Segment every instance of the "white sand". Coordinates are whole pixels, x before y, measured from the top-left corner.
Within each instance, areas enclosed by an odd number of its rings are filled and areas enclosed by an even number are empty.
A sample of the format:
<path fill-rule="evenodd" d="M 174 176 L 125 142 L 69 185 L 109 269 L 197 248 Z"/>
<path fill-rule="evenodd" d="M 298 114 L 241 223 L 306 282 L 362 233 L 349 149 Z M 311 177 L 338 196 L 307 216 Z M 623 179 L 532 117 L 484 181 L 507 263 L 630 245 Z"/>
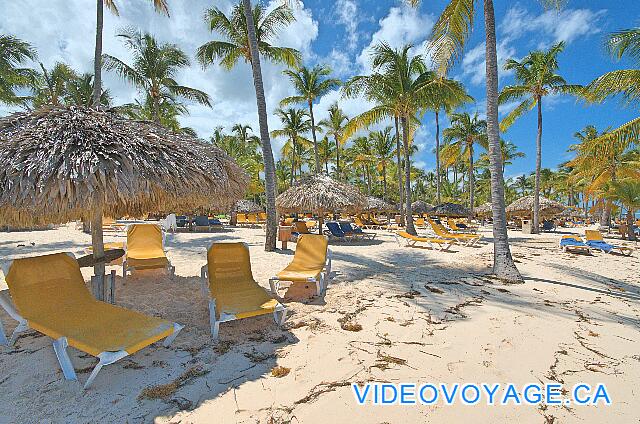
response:
<path fill-rule="evenodd" d="M 173 280 L 160 271 L 138 272 L 117 286 L 117 304 L 180 322 L 186 326 L 171 347 L 153 346 L 102 370 L 91 389 L 83 392 L 80 383 L 64 381 L 48 338 L 33 331 L 24 332 L 13 348 L 0 347 L 0 422 L 97 422 L 328 423 L 500 422 L 537 423 L 628 423 L 640 421 L 640 306 L 640 251 L 632 257 L 598 254 L 591 256 L 562 253 L 557 246 L 559 234 L 532 236 L 512 233 L 512 249 L 527 283 L 505 287 L 484 276 L 489 270 L 493 246 L 455 247 L 453 254 L 398 247 L 389 233 L 379 232 L 375 243 L 358 245 L 334 244 L 334 276 L 325 297 L 305 303 L 288 303 L 290 315 L 284 330 L 278 329 L 269 316 L 221 324 L 221 341 L 216 345 L 210 340 L 206 302 L 199 291 L 199 269 L 205 262 L 205 248 L 215 240 L 244 240 L 250 244 L 254 276 L 266 288 L 270 277 L 291 261 L 291 253 L 265 253 L 262 247 L 264 236 L 261 229 L 236 229 L 222 233 L 169 235 L 169 256 L 177 271 Z M 614 405 L 607 407 L 464 406 L 460 405 L 358 407 L 349 383 L 369 381 L 400 383 L 524 383 L 561 382 L 569 389 L 578 382 L 606 384 Z M 54 230 L 19 233 L 0 233 L 0 260 L 61 251 L 80 254 L 91 238 L 69 226 Z M 172 382 L 192 367 L 205 373 L 191 379 L 164 400 L 137 399 L 144 388 Z M 82 382 L 97 360 L 71 348 L 69 353 Z M 338 320 L 347 314 L 364 328 L 359 333 L 343 330 Z M 269 372 L 277 365 L 292 369 L 288 376 L 276 378 Z M 6 330 L 11 332 L 15 324 L 4 312 L 0 312 Z M 122 234 L 108 234 L 107 241 L 122 240 Z"/>

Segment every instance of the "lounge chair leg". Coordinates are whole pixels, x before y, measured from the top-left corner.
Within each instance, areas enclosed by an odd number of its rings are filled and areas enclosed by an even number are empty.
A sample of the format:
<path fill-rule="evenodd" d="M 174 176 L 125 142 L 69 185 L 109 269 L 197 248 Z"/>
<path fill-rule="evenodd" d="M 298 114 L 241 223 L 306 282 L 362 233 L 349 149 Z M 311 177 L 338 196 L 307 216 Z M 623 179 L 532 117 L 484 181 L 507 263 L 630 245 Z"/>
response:
<path fill-rule="evenodd" d="M 214 301 L 213 299 L 209 301 L 210 323 L 212 338 L 214 341 L 218 339 L 219 329 L 220 322 L 216 320 L 216 316 L 215 299 Z"/>
<path fill-rule="evenodd" d="M 83 388 L 86 389 L 91 386 L 91 385 L 97 376 L 97 375 L 103 366 L 103 364 L 101 360 L 94 368 L 91 373 L 84 385 Z"/>
<path fill-rule="evenodd" d="M 168 267 L 169 273 L 171 277 L 175 276 L 175 266 L 169 265 Z"/>
<path fill-rule="evenodd" d="M 66 380 L 77 380 L 77 376 L 74 369 L 66 350 L 68 346 L 68 342 L 66 337 L 62 337 L 53 341 L 53 347 L 63 373 Z"/>
<path fill-rule="evenodd" d="M 165 347 L 169 347 L 175 339 L 179 333 L 179 332 L 185 327 L 179 324 L 175 323 L 173 325 L 174 329 L 173 333 L 169 336 L 163 341 L 163 346 Z"/>
<path fill-rule="evenodd" d="M 272 277 L 269 281 L 270 288 L 271 292 L 276 297 L 279 289 L 280 282 L 278 278 L 276 277 Z"/>
<path fill-rule="evenodd" d="M 8 346 L 9 344 L 9 342 L 6 336 L 6 334 L 2 323 L 0 319 L 0 345 L 3 345 Z"/>
<path fill-rule="evenodd" d="M 16 327 L 13 332 L 9 340 L 9 345 L 13 345 L 17 339 L 19 334 L 25 331 L 29 328 L 27 322 L 25 321 L 21 321 Z"/>
<path fill-rule="evenodd" d="M 275 322 L 278 326 L 282 326 L 286 320 L 286 308 L 279 311 L 274 309 L 273 316 Z"/>

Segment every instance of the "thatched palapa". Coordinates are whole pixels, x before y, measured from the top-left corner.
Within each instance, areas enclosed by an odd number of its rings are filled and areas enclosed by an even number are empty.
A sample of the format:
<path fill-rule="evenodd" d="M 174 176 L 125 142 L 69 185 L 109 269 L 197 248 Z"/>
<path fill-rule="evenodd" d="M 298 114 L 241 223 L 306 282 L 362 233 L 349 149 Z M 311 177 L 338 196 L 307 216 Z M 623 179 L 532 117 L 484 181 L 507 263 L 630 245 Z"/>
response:
<path fill-rule="evenodd" d="M 433 205 L 432 205 L 420 200 L 416 201 L 411 204 L 412 213 L 421 214 L 426 214 L 430 213 L 433 209 Z"/>
<path fill-rule="evenodd" d="M 506 209 L 507 214 L 514 216 L 525 217 L 531 217 L 534 204 L 534 196 L 530 195 L 531 196 L 525 196 L 511 203 Z M 540 214 L 544 217 L 552 217 L 564 211 L 565 206 L 558 202 L 550 200 L 540 195 L 539 201 L 540 205 Z"/>
<path fill-rule="evenodd" d="M 279 212 L 283 213 L 306 212 L 313 212 L 320 213 L 342 211 L 362 211 L 367 205 L 367 200 L 356 187 L 344 183 L 338 182 L 325 175 L 318 175 L 304 178 L 298 181 L 291 187 L 276 198 L 276 206 Z"/>
<path fill-rule="evenodd" d="M 363 211 L 370 212 L 390 212 L 395 210 L 395 207 L 391 204 L 381 199 L 375 197 L 369 196 L 371 197 L 367 197 L 367 204 Z"/>
<path fill-rule="evenodd" d="M 242 199 L 235 203 L 234 208 L 233 206 L 232 212 L 241 213 L 256 213 L 263 212 L 264 208 L 256 203 L 250 200 Z"/>
<path fill-rule="evenodd" d="M 474 209 L 474 215 L 479 216 L 491 216 L 492 214 L 492 204 L 491 202 L 487 202 L 475 208 Z"/>
<path fill-rule="evenodd" d="M 451 203 L 443 203 L 436 206 L 429 213 L 436 216 L 459 217 L 464 217 L 469 215 L 469 210 L 465 207 L 459 204 Z"/>
<path fill-rule="evenodd" d="M 94 293 L 98 299 L 109 301 L 104 282 L 104 248 L 102 232 L 102 216 L 141 215 L 147 212 L 176 209 L 208 207 L 230 208 L 234 202 L 243 197 L 249 180 L 242 169 L 219 148 L 206 144 L 186 135 L 176 134 L 154 123 L 129 120 L 110 110 L 99 110 L 82 107 L 48 107 L 31 112 L 14 114 L 0 120 L 0 224 L 58 223 L 81 218 L 91 220 L 93 252 L 96 259 Z"/>
<path fill-rule="evenodd" d="M 217 147 L 203 143 L 189 136 L 174 133 L 153 123 L 128 120 L 111 111 L 101 111 L 79 107 L 41 109 L 33 112 L 14 114 L 0 120 L 0 222 L 10 224 L 23 224 L 36 221 L 58 223 L 80 218 L 91 218 L 95 207 L 101 207 L 106 216 L 140 215 L 146 212 L 171 209 L 174 205 L 180 209 L 213 206 L 227 209 L 244 194 L 248 181 L 246 174 L 233 160 Z"/>

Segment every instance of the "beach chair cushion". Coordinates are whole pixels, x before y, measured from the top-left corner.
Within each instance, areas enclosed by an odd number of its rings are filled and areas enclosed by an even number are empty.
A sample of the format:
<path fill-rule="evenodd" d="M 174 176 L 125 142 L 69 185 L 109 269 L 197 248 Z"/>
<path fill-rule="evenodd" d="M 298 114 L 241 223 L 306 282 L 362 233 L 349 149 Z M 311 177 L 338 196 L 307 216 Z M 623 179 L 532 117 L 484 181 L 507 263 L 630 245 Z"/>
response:
<path fill-rule="evenodd" d="M 18 311 L 27 321 L 30 327 L 54 339 L 66 337 L 70 345 L 95 357 L 103 352 L 117 352 L 123 350 L 131 354 L 155 342 L 170 336 L 174 331 L 174 323 L 95 300 L 86 287 L 77 261 L 66 254 L 61 253 L 50 255 L 14 260 L 6 279 L 14 303 Z"/>
<path fill-rule="evenodd" d="M 436 238 L 428 237 L 415 236 L 405 231 L 398 231 L 397 234 L 402 237 L 413 241 L 420 242 L 430 243 L 443 244 L 449 244 L 453 242 L 449 240 L 440 239 Z"/>
<path fill-rule="evenodd" d="M 263 288 L 256 282 L 252 275 L 249 251 L 244 243 L 238 242 L 234 243 L 215 243 L 209 248 L 207 256 L 208 262 L 207 267 L 208 273 L 210 296 L 215 299 L 217 320 L 222 314 L 233 315 L 238 319 L 273 313 L 279 303 Z"/>
<path fill-rule="evenodd" d="M 326 225 L 332 236 L 338 238 L 346 238 L 347 234 L 341 228 L 338 223 L 334 222 L 326 222 Z"/>
<path fill-rule="evenodd" d="M 293 223 L 294 229 L 294 231 L 298 234 L 310 234 L 309 228 L 307 224 L 308 223 L 306 223 L 302 221 L 296 221 Z"/>
<path fill-rule="evenodd" d="M 139 269 L 146 269 L 166 267 L 169 263 L 163 248 L 163 241 L 162 230 L 158 225 L 150 224 L 132 224 L 127 231 L 127 251 L 126 255 L 128 267 Z"/>
<path fill-rule="evenodd" d="M 319 235 L 307 234 L 309 235 L 302 235 L 298 241 L 293 260 L 284 270 L 277 274 L 277 278 L 284 281 L 305 282 L 310 278 L 318 279 L 324 268 L 327 260 L 328 241 L 326 237 Z"/>

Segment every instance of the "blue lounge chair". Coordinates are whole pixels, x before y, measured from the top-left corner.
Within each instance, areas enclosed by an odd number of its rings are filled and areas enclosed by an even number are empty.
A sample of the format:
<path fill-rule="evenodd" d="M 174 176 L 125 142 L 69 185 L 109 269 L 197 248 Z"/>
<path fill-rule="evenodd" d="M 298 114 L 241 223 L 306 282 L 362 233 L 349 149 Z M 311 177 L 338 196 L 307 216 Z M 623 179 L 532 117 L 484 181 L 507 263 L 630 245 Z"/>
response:
<path fill-rule="evenodd" d="M 340 228 L 347 236 L 351 235 L 355 238 L 366 238 L 370 240 L 375 239 L 376 233 L 368 233 L 364 232 L 361 228 L 357 226 L 347 222 L 339 222 Z"/>
<path fill-rule="evenodd" d="M 221 229 L 223 226 L 222 222 L 217 218 L 209 218 L 208 221 L 211 228 Z"/>
<path fill-rule="evenodd" d="M 177 215 L 176 220 L 177 227 L 181 228 L 185 228 L 187 225 L 187 217 L 185 216 L 178 216 Z"/>
<path fill-rule="evenodd" d="M 347 234 L 341 229 L 340 225 L 336 222 L 326 222 L 327 231 L 324 233 L 329 236 L 330 239 L 334 239 L 342 241 L 347 241 L 353 238 L 353 234 Z"/>
<path fill-rule="evenodd" d="M 203 229 L 207 231 L 210 231 L 211 227 L 210 228 L 209 220 L 208 216 L 196 216 L 194 222 L 195 231 L 198 231 Z"/>
<path fill-rule="evenodd" d="M 577 236 L 569 235 L 564 235 L 560 240 L 559 245 L 563 252 L 566 252 L 571 250 L 575 251 L 579 251 L 589 253 L 591 253 L 591 247 L 585 243 Z"/>
<path fill-rule="evenodd" d="M 587 241 L 587 245 L 592 248 L 606 253 L 612 253 L 615 249 L 626 256 L 630 256 L 634 249 L 630 247 L 626 246 L 619 246 L 610 244 L 605 241 L 604 240 L 601 233 L 599 231 L 591 230 L 585 230 L 585 236 Z"/>

